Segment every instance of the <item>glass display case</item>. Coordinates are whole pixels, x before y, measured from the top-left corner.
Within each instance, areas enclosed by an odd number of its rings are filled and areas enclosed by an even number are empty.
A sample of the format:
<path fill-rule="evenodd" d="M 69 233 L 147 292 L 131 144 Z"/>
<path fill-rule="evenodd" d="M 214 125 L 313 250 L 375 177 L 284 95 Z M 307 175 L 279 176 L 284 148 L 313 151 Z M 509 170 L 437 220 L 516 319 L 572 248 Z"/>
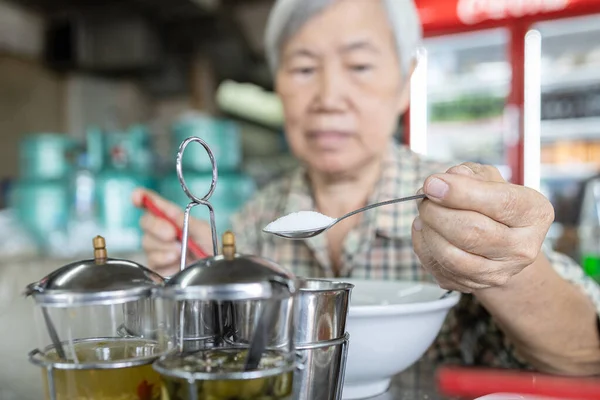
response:
<path fill-rule="evenodd" d="M 567 226 L 576 225 L 581 204 L 582 183 L 600 172 L 600 14 L 538 23 L 532 26 L 532 32 L 536 32 L 539 43 L 539 52 L 529 55 L 533 59 L 538 59 L 540 79 L 539 92 L 541 103 L 539 108 L 540 134 L 540 187 L 544 194 L 553 202 L 556 212 L 556 222 Z"/>
<path fill-rule="evenodd" d="M 427 123 L 422 132 L 412 132 L 411 137 L 411 144 L 421 141 L 421 146 L 427 156 L 441 160 L 455 162 L 472 161 L 495 165 L 500 169 L 506 179 L 511 179 L 511 172 L 507 165 L 506 143 L 508 139 L 511 127 L 506 118 L 506 103 L 510 92 L 511 66 L 507 57 L 508 51 L 509 34 L 504 28 L 473 33 L 467 33 L 430 38 L 425 41 L 425 48 L 421 56 L 421 71 L 414 77 L 411 107 L 417 106 L 419 102 L 426 102 L 425 112 Z"/>

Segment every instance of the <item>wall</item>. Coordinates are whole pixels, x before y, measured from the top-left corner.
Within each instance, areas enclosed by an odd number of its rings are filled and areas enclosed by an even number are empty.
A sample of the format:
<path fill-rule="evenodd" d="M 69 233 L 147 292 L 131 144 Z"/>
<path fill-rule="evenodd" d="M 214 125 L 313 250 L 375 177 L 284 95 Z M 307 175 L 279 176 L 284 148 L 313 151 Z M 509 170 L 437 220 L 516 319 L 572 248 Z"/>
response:
<path fill-rule="evenodd" d="M 46 70 L 36 62 L 7 55 L 0 55 L 0 178 L 7 177 L 15 177 L 18 171 L 18 144 L 23 135 L 29 132 L 62 132 L 64 126 L 62 101 L 63 95 L 63 83 L 60 77 Z"/>
<path fill-rule="evenodd" d="M 151 106 L 148 97 L 137 83 L 132 81 L 107 79 L 72 73 L 63 76 L 45 67 L 42 60 L 44 23 L 43 17 L 29 10 L 0 0 L 0 179 L 8 177 L 15 178 L 18 173 L 18 144 L 24 135 L 31 132 L 48 132 L 67 133 L 80 138 L 88 125 L 98 125 L 109 128 L 125 127 L 134 123 L 147 122 L 151 115 Z"/>
<path fill-rule="evenodd" d="M 30 58 L 38 58 L 43 49 L 43 40 L 44 22 L 41 16 L 17 5 L 0 0 L 0 52 L 7 53 L 13 53 Z"/>
<path fill-rule="evenodd" d="M 93 125 L 109 129 L 123 129 L 133 124 L 147 122 L 151 112 L 148 98 L 137 82 L 94 77 L 78 74 L 70 74 L 67 78 L 65 84 L 66 95 L 65 97 L 66 131 L 75 137 L 83 137 L 86 127 Z"/>
<path fill-rule="evenodd" d="M 197 55 L 185 73 L 189 74 L 189 92 L 163 96 L 145 91 L 142 84 L 133 80 L 101 78 L 79 73 L 58 74 L 43 64 L 44 26 L 45 22 L 42 16 L 22 7 L 0 0 L 0 180 L 7 177 L 15 178 L 18 173 L 18 145 L 24 134 L 31 132 L 53 132 L 70 134 L 75 137 L 82 137 L 87 127 L 92 125 L 110 128 L 126 127 L 134 123 L 145 123 L 154 128 L 159 154 L 170 157 L 169 127 L 178 116 L 191 109 L 214 113 L 217 107 L 214 102 L 215 83 L 213 70 L 205 55 Z"/>
<path fill-rule="evenodd" d="M 18 160 L 17 153 L 19 141 L 24 133 L 44 131 L 62 131 L 64 127 L 62 102 L 63 96 L 63 79 L 58 75 L 44 68 L 39 61 L 43 47 L 43 36 L 44 22 L 40 16 L 22 8 L 0 0 L 0 178 L 17 176 L 18 168 Z"/>

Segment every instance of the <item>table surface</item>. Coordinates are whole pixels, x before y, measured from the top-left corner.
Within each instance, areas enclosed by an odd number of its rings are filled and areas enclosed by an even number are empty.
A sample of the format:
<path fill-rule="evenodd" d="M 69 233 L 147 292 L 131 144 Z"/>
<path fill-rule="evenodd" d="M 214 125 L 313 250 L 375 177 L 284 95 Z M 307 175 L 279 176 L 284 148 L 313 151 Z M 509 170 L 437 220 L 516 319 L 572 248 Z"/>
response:
<path fill-rule="evenodd" d="M 368 400 L 454 400 L 439 394 L 436 389 L 435 378 L 435 366 L 428 363 L 421 362 L 395 377 L 389 390 L 385 393 L 379 396 L 374 397 Z"/>

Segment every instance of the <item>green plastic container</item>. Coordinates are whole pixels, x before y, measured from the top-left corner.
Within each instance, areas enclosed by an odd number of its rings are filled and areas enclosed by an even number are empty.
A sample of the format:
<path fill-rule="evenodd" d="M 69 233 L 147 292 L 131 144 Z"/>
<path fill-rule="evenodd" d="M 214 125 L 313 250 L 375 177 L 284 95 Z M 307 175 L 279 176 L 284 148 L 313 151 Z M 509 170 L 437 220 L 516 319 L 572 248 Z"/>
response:
<path fill-rule="evenodd" d="M 111 247 L 118 251 L 133 251 L 140 249 L 142 233 L 139 222 L 143 212 L 132 204 L 132 195 L 134 190 L 139 187 L 154 189 L 154 182 L 151 176 L 124 169 L 110 168 L 99 173 L 96 180 L 96 203 L 98 207 L 98 218 L 104 234 L 111 243 Z"/>
<path fill-rule="evenodd" d="M 11 208 L 15 209 L 19 219 L 29 232 L 33 234 L 40 245 L 44 245 L 48 243 L 48 236 L 55 232 L 65 233 L 69 219 L 70 199 L 68 185 L 68 181 L 61 179 L 52 180 L 30 179 L 23 179 L 15 183 L 10 198 Z"/>
<path fill-rule="evenodd" d="M 172 151 L 174 160 L 181 143 L 191 136 L 199 137 L 207 142 L 216 159 L 219 172 L 233 172 L 239 169 L 242 156 L 240 134 L 237 125 L 232 121 L 218 119 L 202 116 L 194 116 L 182 119 L 173 126 L 173 140 Z M 212 168 L 210 160 L 204 148 L 199 143 L 191 143 L 186 149 L 182 162 L 182 166 L 186 170 L 201 172 L 210 172 Z"/>
<path fill-rule="evenodd" d="M 152 148 L 150 135 L 147 129 L 144 125 L 134 125 L 125 131 L 112 131 L 104 133 L 104 168 L 111 168 L 113 155 L 110 153 L 117 147 L 122 149 L 126 155 L 127 168 L 141 173 L 149 173 L 154 169 Z"/>
<path fill-rule="evenodd" d="M 100 128 L 91 126 L 86 129 L 86 150 L 89 169 L 96 173 L 102 170 L 106 159 L 105 152 L 106 152 L 105 133 Z"/>
<path fill-rule="evenodd" d="M 76 143 L 74 139 L 64 134 L 50 133 L 39 133 L 26 136 L 21 142 L 19 150 L 20 177 L 24 179 L 62 179 L 67 177 L 72 171 L 72 166 L 70 160 L 70 154 L 75 148 Z"/>

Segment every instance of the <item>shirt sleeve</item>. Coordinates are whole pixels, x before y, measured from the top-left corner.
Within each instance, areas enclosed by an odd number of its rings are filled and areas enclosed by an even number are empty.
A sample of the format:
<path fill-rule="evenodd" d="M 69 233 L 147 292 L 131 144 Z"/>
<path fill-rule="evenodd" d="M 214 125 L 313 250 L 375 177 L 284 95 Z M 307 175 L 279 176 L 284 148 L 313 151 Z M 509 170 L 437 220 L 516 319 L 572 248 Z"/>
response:
<path fill-rule="evenodd" d="M 594 304 L 597 314 L 600 315 L 600 287 L 597 282 L 585 274 L 583 268 L 571 258 L 563 254 L 554 251 L 546 247 L 545 246 L 544 252 L 553 267 L 562 278 L 578 287 Z"/>
<path fill-rule="evenodd" d="M 462 307 L 457 314 L 457 328 L 460 332 L 460 345 L 462 362 L 466 364 L 501 368 L 520 369 L 533 369 L 529 363 L 519 354 L 516 348 L 497 325 L 492 317 L 478 301 L 472 296 L 468 296 L 458 307 Z M 553 267 L 563 279 L 577 286 L 582 292 L 588 296 L 595 306 L 599 316 L 600 314 L 600 287 L 595 281 L 588 277 L 577 263 L 569 257 L 554 251 L 544 245 L 543 251 Z"/>

